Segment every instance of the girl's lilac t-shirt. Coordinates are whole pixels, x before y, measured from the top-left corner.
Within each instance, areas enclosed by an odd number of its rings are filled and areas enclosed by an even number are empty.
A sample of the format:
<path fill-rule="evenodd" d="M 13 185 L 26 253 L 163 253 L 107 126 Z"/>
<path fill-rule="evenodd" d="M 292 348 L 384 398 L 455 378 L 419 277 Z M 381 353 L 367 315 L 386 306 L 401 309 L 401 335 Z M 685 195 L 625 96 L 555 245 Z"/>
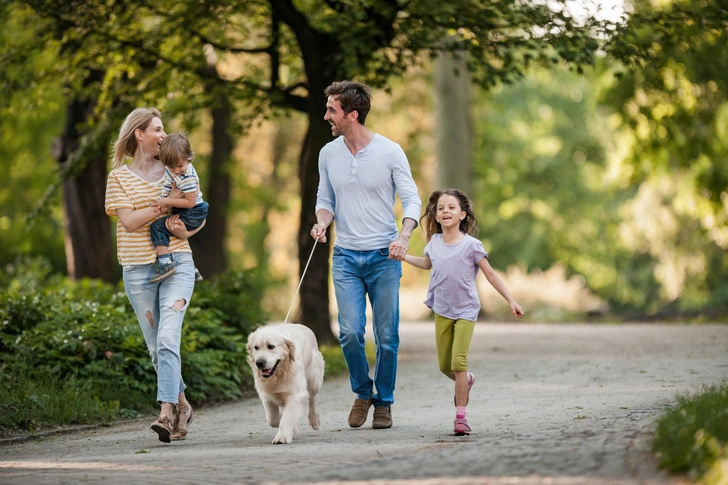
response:
<path fill-rule="evenodd" d="M 475 282 L 475 278 L 479 269 L 478 262 L 484 257 L 488 256 L 484 249 L 481 241 L 467 234 L 459 243 L 445 245 L 442 234 L 434 234 L 425 248 L 424 253 L 432 262 L 431 277 L 427 297 L 424 303 L 438 315 L 451 319 L 463 319 L 471 321 L 476 321 L 480 308 L 480 301 Z"/>

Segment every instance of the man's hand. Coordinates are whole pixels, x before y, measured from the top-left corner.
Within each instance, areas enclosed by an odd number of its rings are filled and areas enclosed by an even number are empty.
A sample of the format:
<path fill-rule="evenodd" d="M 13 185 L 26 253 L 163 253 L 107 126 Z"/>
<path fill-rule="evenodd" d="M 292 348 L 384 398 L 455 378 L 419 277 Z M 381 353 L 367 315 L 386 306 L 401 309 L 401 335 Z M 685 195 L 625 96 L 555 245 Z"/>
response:
<path fill-rule="evenodd" d="M 327 240 L 325 233 L 326 233 L 326 227 L 318 224 L 314 224 L 312 228 L 311 233 L 312 238 L 313 238 L 319 242 L 325 243 Z"/>

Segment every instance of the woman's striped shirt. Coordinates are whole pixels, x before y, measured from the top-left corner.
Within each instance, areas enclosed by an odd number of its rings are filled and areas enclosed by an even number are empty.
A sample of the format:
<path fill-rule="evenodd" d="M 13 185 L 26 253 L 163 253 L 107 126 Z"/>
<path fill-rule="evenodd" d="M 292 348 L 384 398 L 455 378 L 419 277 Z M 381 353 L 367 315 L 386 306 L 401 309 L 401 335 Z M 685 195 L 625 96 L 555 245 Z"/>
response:
<path fill-rule="evenodd" d="M 105 207 L 106 213 L 110 216 L 116 216 L 117 209 L 142 209 L 146 208 L 159 199 L 165 177 L 155 182 L 149 182 L 141 178 L 125 165 L 111 171 L 107 180 Z M 150 232 L 151 221 L 132 232 L 126 231 L 119 220 L 117 226 L 117 253 L 119 264 L 123 266 L 131 265 L 152 264 L 158 256 L 151 241 Z M 169 248 L 169 252 L 182 252 L 191 253 L 187 239 L 180 239 L 172 236 Z M 160 214 L 156 219 L 168 214 Z"/>

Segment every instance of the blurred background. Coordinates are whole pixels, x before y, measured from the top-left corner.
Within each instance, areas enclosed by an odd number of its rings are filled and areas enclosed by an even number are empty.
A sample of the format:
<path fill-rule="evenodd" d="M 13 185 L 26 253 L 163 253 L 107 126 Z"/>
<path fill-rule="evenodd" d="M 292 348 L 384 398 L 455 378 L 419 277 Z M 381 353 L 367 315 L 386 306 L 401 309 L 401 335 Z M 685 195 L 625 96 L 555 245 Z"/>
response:
<path fill-rule="evenodd" d="M 375 88 L 367 127 L 399 143 L 407 154 L 424 204 L 434 188 L 459 187 L 472 197 L 483 243 L 492 263 L 531 321 L 656 319 L 723 320 L 728 312 L 728 228 L 726 221 L 728 167 L 728 46 L 722 2 L 692 0 L 594 4 L 498 2 L 402 1 L 134 2 L 93 0 L 88 2 L 8 1 L 0 9 L 0 266 L 43 260 L 53 274 L 118 282 L 121 273 L 115 257 L 114 222 L 103 213 L 104 192 L 113 142 L 124 117 L 136 106 L 155 106 L 163 112 L 166 132 L 189 131 L 210 214 L 206 228 L 191 240 L 196 261 L 206 280 L 230 270 L 250 270 L 262 289 L 261 307 L 276 321 L 284 318 L 312 245 L 308 232 L 314 221 L 318 150 L 330 139 L 323 90 L 332 80 L 356 79 Z M 318 247 L 303 285 L 294 320 L 314 325 L 336 314 L 329 277 L 329 246 Z M 402 319 L 431 318 L 423 303 L 430 274 L 405 265 L 402 287 Z M 509 318 L 503 299 L 480 279 L 484 321 Z M 409 251 L 422 255 L 425 234 L 416 230 Z"/>

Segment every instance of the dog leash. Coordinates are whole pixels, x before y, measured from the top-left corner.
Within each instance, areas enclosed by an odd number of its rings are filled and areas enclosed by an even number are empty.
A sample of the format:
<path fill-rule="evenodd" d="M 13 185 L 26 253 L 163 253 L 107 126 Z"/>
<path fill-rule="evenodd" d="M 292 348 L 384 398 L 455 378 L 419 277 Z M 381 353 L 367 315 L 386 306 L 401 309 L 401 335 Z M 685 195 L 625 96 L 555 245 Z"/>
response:
<path fill-rule="evenodd" d="M 306 272 L 313 255 L 318 239 L 315 239 L 313 247 L 303 272 L 298 286 L 295 293 L 287 314 L 284 321 L 286 324 L 292 309 L 295 302 L 296 297 L 299 291 L 303 281 Z"/>

